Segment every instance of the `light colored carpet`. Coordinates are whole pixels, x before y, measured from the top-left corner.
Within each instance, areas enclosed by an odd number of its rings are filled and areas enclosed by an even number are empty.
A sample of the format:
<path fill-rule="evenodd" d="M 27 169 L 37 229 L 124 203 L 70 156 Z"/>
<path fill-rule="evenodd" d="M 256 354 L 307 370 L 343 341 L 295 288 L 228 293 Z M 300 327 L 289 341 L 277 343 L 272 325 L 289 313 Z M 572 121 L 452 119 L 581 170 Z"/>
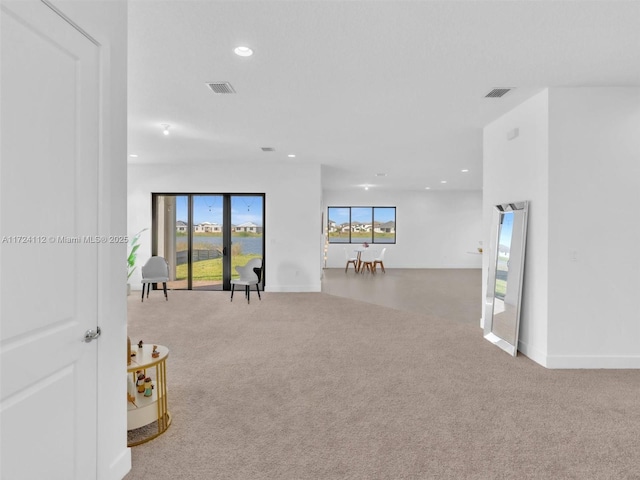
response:
<path fill-rule="evenodd" d="M 168 303 L 158 291 L 142 304 L 137 294 L 129 297 L 129 330 L 132 342 L 160 343 L 170 348 L 167 370 L 172 425 L 163 436 L 132 449 L 133 467 L 126 480 L 155 479 L 620 479 L 640 478 L 640 371 L 589 370 L 557 371 L 544 369 L 523 356 L 513 358 L 483 339 L 477 323 L 472 325 L 435 316 L 394 309 L 322 293 L 264 293 L 262 301 L 253 296 L 249 306 L 240 294 L 230 304 L 227 292 L 170 291 Z"/>

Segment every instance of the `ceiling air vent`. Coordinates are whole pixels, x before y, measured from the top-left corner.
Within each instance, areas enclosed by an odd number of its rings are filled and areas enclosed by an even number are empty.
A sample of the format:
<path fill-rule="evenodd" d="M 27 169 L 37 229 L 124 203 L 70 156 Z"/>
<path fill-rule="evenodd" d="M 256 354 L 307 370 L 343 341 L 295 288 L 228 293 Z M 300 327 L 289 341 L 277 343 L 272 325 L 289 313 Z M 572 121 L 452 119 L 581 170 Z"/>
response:
<path fill-rule="evenodd" d="M 231 94 L 236 93 L 234 89 L 229 82 L 213 82 L 205 84 L 215 93 L 218 94 Z"/>
<path fill-rule="evenodd" d="M 262 151 L 267 152 L 271 152 L 275 151 L 275 148 L 273 147 L 261 147 Z"/>
<path fill-rule="evenodd" d="M 488 93 L 485 97 L 486 98 L 499 98 L 503 96 L 511 90 L 511 88 L 494 88 L 493 90 Z"/>

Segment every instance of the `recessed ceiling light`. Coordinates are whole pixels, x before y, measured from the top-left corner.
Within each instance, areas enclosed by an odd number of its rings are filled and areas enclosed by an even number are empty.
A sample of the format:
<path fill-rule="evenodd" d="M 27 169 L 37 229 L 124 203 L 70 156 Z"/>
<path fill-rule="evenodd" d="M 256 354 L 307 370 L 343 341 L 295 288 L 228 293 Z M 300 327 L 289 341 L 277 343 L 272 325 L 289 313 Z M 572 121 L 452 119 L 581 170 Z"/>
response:
<path fill-rule="evenodd" d="M 134 158 L 138 158 L 138 155 L 136 154 L 130 154 L 129 157 Z"/>
<path fill-rule="evenodd" d="M 462 173 L 466 173 L 470 171 L 467 169 L 462 169 L 461 171 Z"/>
<path fill-rule="evenodd" d="M 168 124 L 161 124 L 161 125 L 163 128 L 163 133 L 166 137 L 167 136 L 169 135 L 169 131 L 170 125 Z"/>
<path fill-rule="evenodd" d="M 364 189 L 367 190 L 370 188 L 367 186 L 365 186 Z"/>
<path fill-rule="evenodd" d="M 251 48 L 244 46 L 239 46 L 234 49 L 234 53 L 239 56 L 246 57 L 253 55 L 253 51 Z"/>
<path fill-rule="evenodd" d="M 425 190 L 429 190 L 432 188 L 430 187 L 425 187 Z"/>
<path fill-rule="evenodd" d="M 376 173 L 375 175 L 378 177 L 385 177 L 388 175 L 385 173 Z"/>
<path fill-rule="evenodd" d="M 448 182 L 445 180 L 441 180 L 440 184 L 441 182 L 441 184 L 445 184 Z"/>
<path fill-rule="evenodd" d="M 290 158 L 294 158 L 297 156 L 294 154 L 288 154 L 288 157 Z"/>

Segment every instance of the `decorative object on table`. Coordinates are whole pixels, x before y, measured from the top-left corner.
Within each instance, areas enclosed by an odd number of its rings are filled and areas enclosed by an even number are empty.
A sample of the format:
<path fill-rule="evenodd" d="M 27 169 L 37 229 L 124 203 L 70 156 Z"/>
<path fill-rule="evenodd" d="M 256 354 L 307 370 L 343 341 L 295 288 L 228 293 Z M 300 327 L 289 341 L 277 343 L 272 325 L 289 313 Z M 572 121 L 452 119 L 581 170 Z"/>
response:
<path fill-rule="evenodd" d="M 152 357 L 154 358 L 158 358 L 159 357 L 160 353 L 157 349 L 157 345 L 153 345 Z"/>
<path fill-rule="evenodd" d="M 369 246 L 370 245 L 366 242 L 364 242 L 363 245 L 364 248 L 368 248 Z"/>
<path fill-rule="evenodd" d="M 129 336 L 127 336 L 127 365 L 130 365 L 131 363 L 131 341 Z"/>
<path fill-rule="evenodd" d="M 136 370 L 137 380 L 136 384 L 138 393 L 144 393 L 145 391 L 145 374 L 140 370 L 138 370 L 137 372 Z"/>
<path fill-rule="evenodd" d="M 127 395 L 128 401 L 132 403 L 137 409 L 137 405 L 135 403 L 135 397 L 137 390 L 137 388 L 131 375 L 128 375 L 127 386 Z"/>
<path fill-rule="evenodd" d="M 152 381 L 150 377 L 146 377 L 144 381 L 144 397 L 148 397 L 152 396 Z"/>
<path fill-rule="evenodd" d="M 143 341 L 141 339 L 138 343 L 138 348 L 141 349 L 142 349 L 143 345 Z"/>

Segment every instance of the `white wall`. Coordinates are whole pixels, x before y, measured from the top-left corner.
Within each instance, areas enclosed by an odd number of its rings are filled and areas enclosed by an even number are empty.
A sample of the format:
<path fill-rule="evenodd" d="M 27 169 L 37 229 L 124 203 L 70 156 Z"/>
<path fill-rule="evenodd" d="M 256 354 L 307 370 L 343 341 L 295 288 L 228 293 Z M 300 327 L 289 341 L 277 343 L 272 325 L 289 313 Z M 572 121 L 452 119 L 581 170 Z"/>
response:
<path fill-rule="evenodd" d="M 126 235 L 126 219 L 127 93 L 127 2 L 122 0 L 91 1 L 53 0 L 53 4 L 94 37 L 100 44 L 101 78 L 102 88 L 101 111 L 102 130 L 99 187 L 100 212 L 105 214 L 99 220 L 100 233 L 106 235 Z M 126 297 L 126 244 L 103 244 L 99 252 L 99 314 L 98 322 L 102 330 L 98 351 L 98 398 L 97 479 L 102 480 L 122 479 L 131 467 L 131 454 L 127 444 L 127 404 L 124 400 L 126 392 L 126 342 L 127 332 Z"/>
<path fill-rule="evenodd" d="M 553 88 L 549 94 L 549 180 L 550 189 L 549 272 L 549 330 L 548 367 L 587 367 L 640 368 L 640 228 L 638 211 L 640 207 L 640 88 Z"/>
<path fill-rule="evenodd" d="M 484 129 L 484 221 L 485 239 L 489 234 L 491 205 L 508 201 L 530 200 L 530 208 L 519 348 L 523 353 L 539 363 L 550 368 L 640 368 L 640 309 L 636 298 L 640 289 L 640 231 L 636 213 L 640 203 L 640 88 L 554 88 L 540 93 L 489 125 Z M 519 128 L 520 135 L 509 142 L 505 135 L 514 128 Z"/>
<path fill-rule="evenodd" d="M 130 236 L 142 229 L 151 227 L 151 193 L 265 193 L 265 271 L 266 291 L 318 292 L 321 288 L 321 269 L 319 258 L 321 247 L 320 225 L 321 221 L 321 174 L 319 165 L 306 165 L 293 162 L 252 164 L 235 162 L 213 161 L 211 166 L 129 165 L 128 212 L 128 231 Z M 149 230 L 142 235 L 138 258 L 139 267 L 151 254 L 151 235 Z M 140 273 L 138 267 L 129 281 L 133 288 L 140 289 Z"/>
<path fill-rule="evenodd" d="M 482 239 L 482 193 L 478 191 L 448 192 L 428 191 L 389 191 L 370 189 L 371 190 L 356 189 L 348 191 L 324 190 L 323 195 L 323 205 L 326 219 L 328 206 L 396 206 L 396 244 L 375 246 L 378 250 L 386 245 L 385 267 L 392 268 L 481 268 L 481 256 L 476 253 Z M 327 268 L 345 268 L 344 244 L 330 244 L 327 253 Z"/>
<path fill-rule="evenodd" d="M 546 361 L 547 348 L 548 284 L 548 95 L 546 89 L 485 127 L 484 131 L 483 172 L 483 238 L 486 245 L 490 243 L 494 205 L 529 200 L 529 214 L 522 300 L 519 348 L 524 354 L 544 365 Z M 488 264 L 491 252 L 487 251 L 483 258 L 483 278 L 487 278 Z M 515 128 L 519 128 L 519 136 L 509 141 L 506 134 Z M 483 285 L 483 300 L 486 293 L 486 285 Z"/>

